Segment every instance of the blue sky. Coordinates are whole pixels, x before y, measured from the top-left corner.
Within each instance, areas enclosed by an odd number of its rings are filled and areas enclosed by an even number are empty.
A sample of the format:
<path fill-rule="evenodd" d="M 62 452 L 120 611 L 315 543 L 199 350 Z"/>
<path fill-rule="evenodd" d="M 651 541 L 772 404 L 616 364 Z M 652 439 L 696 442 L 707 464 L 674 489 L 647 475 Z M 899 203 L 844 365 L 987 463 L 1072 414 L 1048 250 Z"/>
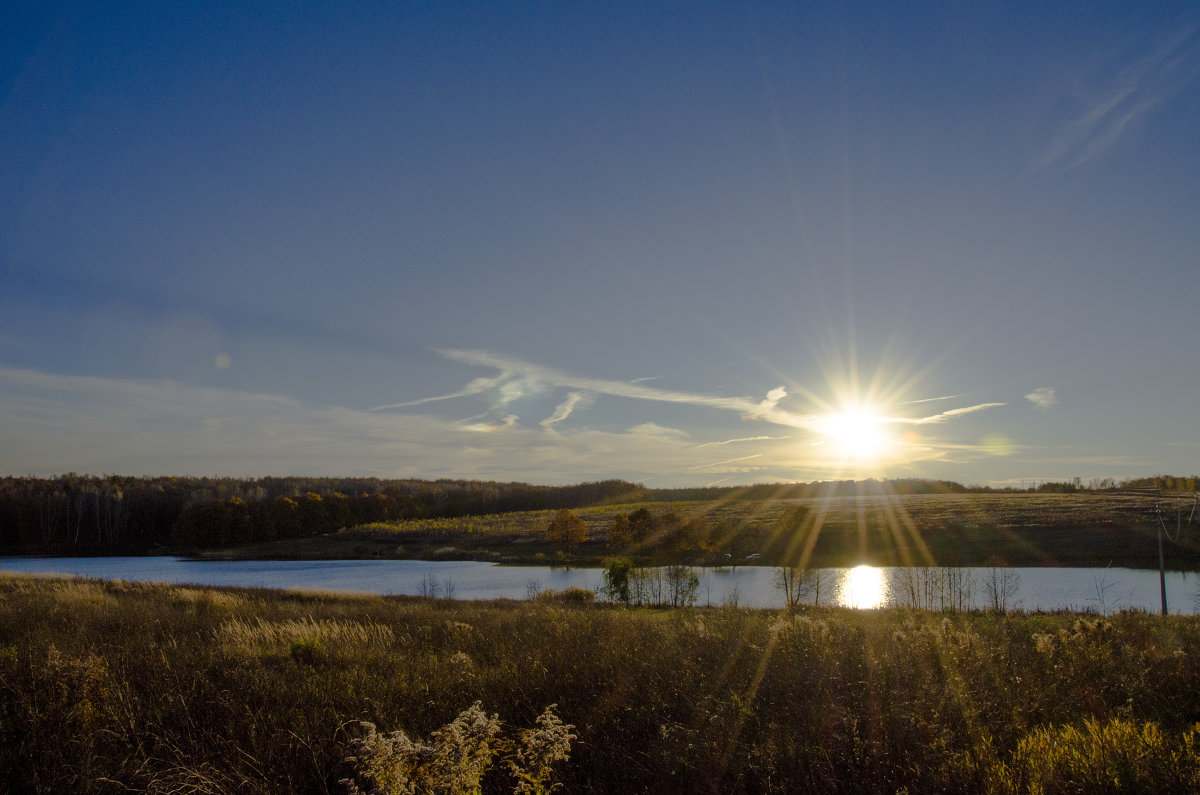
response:
<path fill-rule="evenodd" d="M 978 484 L 1198 471 L 1200 362 L 1200 11 L 1193 3 L 921 4 L 827 3 L 432 4 L 6 3 L 0 26 L 0 473 L 309 474 L 476 478 L 557 483 L 616 477 L 663 485 L 785 481 L 873 475 L 937 477 Z"/>

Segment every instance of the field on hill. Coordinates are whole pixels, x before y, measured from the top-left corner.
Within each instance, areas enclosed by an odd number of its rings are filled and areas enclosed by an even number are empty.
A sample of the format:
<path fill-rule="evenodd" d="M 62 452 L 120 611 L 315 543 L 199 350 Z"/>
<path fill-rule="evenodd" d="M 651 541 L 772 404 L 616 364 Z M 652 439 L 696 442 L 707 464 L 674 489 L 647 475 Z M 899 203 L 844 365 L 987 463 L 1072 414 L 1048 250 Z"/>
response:
<path fill-rule="evenodd" d="M 1023 615 L 841 610 L 760 611 L 727 607 L 649 611 L 555 601 L 479 603 L 0 577 L 0 789 L 7 791 L 346 792 L 342 778 L 367 783 L 372 763 L 360 744 L 368 720 L 384 733 L 402 729 L 420 752 L 392 737 L 393 762 L 419 757 L 429 763 L 414 774 L 433 777 L 469 757 L 485 792 L 512 792 L 529 742 L 553 734 L 545 709 L 561 720 L 557 747 L 572 733 L 566 758 L 548 761 L 541 783 L 560 782 L 567 791 L 999 791 L 1195 791 L 1200 785 L 1200 620 L 1127 612 L 1107 619 L 1062 613 Z M 434 733 L 465 713 L 456 730 Z"/>
<path fill-rule="evenodd" d="M 707 565 L 749 561 L 764 565 L 848 566 L 857 564 L 975 566 L 997 563 L 1018 566 L 1093 566 L 1158 567 L 1157 535 L 1161 521 L 1168 531 L 1167 568 L 1189 570 L 1200 567 L 1200 517 L 1192 513 L 1193 500 L 1114 493 L 1046 494 L 1020 493 L 957 493 L 880 496 L 785 499 L 737 499 L 592 506 L 573 511 L 587 527 L 587 540 L 570 551 L 549 542 L 546 531 L 556 512 L 534 511 L 363 524 L 324 535 L 218 551 L 215 557 L 476 559 L 528 563 L 568 561 L 575 565 L 598 565 L 606 556 L 621 554 L 635 559 Z M 636 543 L 612 543 L 614 519 L 644 511 L 660 526 Z M 1177 510 L 1182 511 L 1183 533 L 1175 539 Z"/>

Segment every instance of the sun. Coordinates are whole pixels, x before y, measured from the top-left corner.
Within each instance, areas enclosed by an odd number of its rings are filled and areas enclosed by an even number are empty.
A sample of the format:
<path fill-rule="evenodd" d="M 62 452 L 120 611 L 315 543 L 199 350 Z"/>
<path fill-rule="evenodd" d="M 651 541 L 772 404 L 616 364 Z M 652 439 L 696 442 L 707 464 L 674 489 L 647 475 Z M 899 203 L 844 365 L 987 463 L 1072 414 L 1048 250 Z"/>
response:
<path fill-rule="evenodd" d="M 878 412 L 865 407 L 857 407 L 850 410 L 827 414 L 817 420 L 817 430 L 824 440 L 840 458 L 863 462 L 875 461 L 885 454 L 893 441 L 887 432 L 885 418 Z"/>

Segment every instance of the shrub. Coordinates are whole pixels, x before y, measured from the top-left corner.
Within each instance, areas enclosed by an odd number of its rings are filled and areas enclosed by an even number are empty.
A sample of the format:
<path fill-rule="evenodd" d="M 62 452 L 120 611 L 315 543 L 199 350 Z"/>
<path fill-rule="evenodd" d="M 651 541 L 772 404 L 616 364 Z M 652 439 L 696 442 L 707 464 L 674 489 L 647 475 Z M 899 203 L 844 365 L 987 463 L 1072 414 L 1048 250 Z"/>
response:
<path fill-rule="evenodd" d="M 1196 744 L 1200 723 L 1185 731 L 1177 742 L 1169 740 L 1155 723 L 1136 724 L 1119 718 L 1105 722 L 1086 720 L 1081 730 L 1075 726 L 1047 727 L 1037 729 L 1020 741 L 1010 763 L 997 765 L 992 772 L 991 789 L 1002 792 L 1194 792 L 1200 790 L 1200 756 Z"/>
<path fill-rule="evenodd" d="M 354 777 L 341 780 L 351 795 L 405 795 L 426 792 L 464 793 L 476 791 L 495 751 L 493 741 L 500 728 L 498 717 L 485 715 L 480 702 L 476 702 L 451 723 L 432 733 L 429 743 L 414 742 L 401 730 L 381 735 L 374 724 L 364 722 L 365 735 L 351 742 L 354 755 L 347 760 L 355 769 Z"/>
<path fill-rule="evenodd" d="M 497 715 L 487 716 L 478 700 L 449 724 L 433 732 L 428 743 L 414 742 L 401 730 L 380 734 L 374 724 L 362 722 L 363 736 L 350 741 L 354 755 L 346 760 L 354 770 L 353 777 L 340 780 L 350 795 L 405 795 L 430 792 L 445 793 L 472 793 L 480 791 L 482 779 L 495 755 L 510 744 L 500 737 L 501 723 Z M 521 731 L 515 747 L 505 758 L 506 766 L 516 783 L 513 792 L 523 794 L 548 793 L 556 788 L 551 779 L 555 762 L 568 760 L 573 725 L 563 723 L 553 712 L 555 705 L 549 705 L 539 717 L 535 727 Z"/>
<path fill-rule="evenodd" d="M 544 793 L 553 791 L 557 786 L 549 782 L 555 762 L 568 760 L 571 740 L 577 737 L 569 731 L 575 726 L 563 723 L 552 711 L 556 705 L 552 704 L 537 718 L 537 727 L 521 731 L 519 746 L 507 760 L 508 766 L 517 783 L 514 793 Z"/>
<path fill-rule="evenodd" d="M 557 591 L 548 588 L 537 593 L 538 600 L 560 602 L 565 604 L 580 605 L 588 605 L 593 603 L 595 599 L 594 591 L 576 587 L 570 587 Z"/>

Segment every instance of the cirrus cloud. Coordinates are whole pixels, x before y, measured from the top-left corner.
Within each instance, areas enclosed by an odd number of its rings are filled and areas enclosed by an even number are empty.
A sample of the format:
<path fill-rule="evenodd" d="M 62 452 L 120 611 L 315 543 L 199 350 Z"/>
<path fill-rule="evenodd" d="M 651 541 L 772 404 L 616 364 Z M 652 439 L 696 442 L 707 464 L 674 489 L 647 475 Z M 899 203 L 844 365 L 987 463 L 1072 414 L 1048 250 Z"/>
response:
<path fill-rule="evenodd" d="M 1058 400 L 1055 387 L 1040 387 L 1025 396 L 1037 409 L 1044 411 L 1057 404 Z"/>
<path fill-rule="evenodd" d="M 180 381 L 63 375 L 31 370 L 0 368 L 0 468 L 10 474 L 55 474 L 65 472 L 152 474 L 219 474 L 238 477 L 335 474 L 432 478 L 443 477 L 559 483 L 617 477 L 660 485 L 694 485 L 698 473 L 730 475 L 744 482 L 768 482 L 847 474 L 827 453 L 804 443 L 820 416 L 786 407 L 792 399 L 782 387 L 769 390 L 765 399 L 707 395 L 575 375 L 492 354 L 456 352 L 449 356 L 466 364 L 496 367 L 500 374 L 464 380 L 465 387 L 452 393 L 370 409 L 311 404 L 291 397 L 191 385 Z M 787 426 L 802 431 L 785 435 L 756 434 L 732 437 L 726 424 L 681 424 L 679 414 L 667 411 L 649 421 L 631 421 L 605 429 L 583 426 L 575 421 L 580 408 L 605 395 L 633 400 L 695 406 L 729 412 L 730 419 Z M 906 463 L 974 454 L 970 448 L 909 433 L 899 448 Z M 542 422 L 523 426 L 509 409 L 517 396 L 561 391 L 558 403 Z M 978 404 L 925 417 L 892 419 L 897 422 L 930 427 L 996 404 Z M 431 409 L 457 400 L 488 401 L 483 414 L 448 416 Z M 750 448 L 740 457 L 711 456 L 712 450 L 734 444 Z"/>

